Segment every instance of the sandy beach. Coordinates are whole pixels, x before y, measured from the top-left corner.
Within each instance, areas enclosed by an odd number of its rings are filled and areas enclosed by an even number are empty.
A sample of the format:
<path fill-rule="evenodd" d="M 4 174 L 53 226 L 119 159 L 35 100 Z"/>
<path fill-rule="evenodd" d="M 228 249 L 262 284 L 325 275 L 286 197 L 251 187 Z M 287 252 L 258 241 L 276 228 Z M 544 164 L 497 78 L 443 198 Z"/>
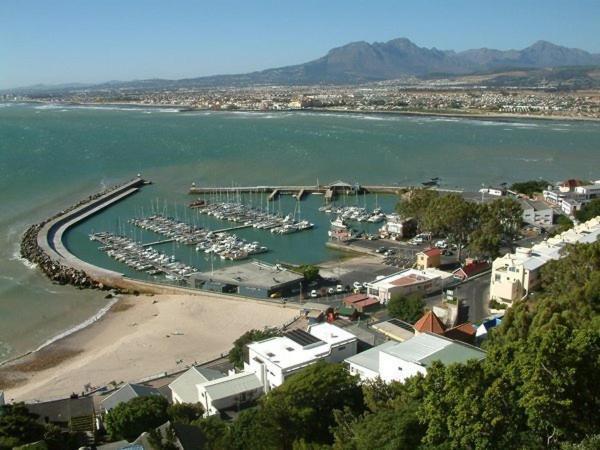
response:
<path fill-rule="evenodd" d="M 218 357 L 230 349 L 233 341 L 247 330 L 272 326 L 279 326 L 298 315 L 298 309 L 249 300 L 226 298 L 208 295 L 158 295 L 154 296 L 124 296 L 99 321 L 36 352 L 0 368 L 0 389 L 4 389 L 6 400 L 22 401 L 43 400 L 67 396 L 73 392 L 83 392 L 84 385 L 101 386 L 112 382 L 131 381 L 162 372 L 173 372 L 195 362 L 201 363 Z"/>

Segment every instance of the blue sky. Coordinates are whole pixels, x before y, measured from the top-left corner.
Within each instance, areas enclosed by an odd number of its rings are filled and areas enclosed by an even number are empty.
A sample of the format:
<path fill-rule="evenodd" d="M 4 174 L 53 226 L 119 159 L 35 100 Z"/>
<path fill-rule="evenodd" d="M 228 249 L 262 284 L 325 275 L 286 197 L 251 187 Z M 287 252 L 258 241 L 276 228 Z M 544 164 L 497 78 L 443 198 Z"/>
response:
<path fill-rule="evenodd" d="M 158 77 L 177 78 L 226 73 L 238 73 L 304 62 L 322 56 L 330 49 L 353 41 L 385 41 L 398 37 L 407 37 L 420 46 L 459 50 L 482 47 L 505 49 L 522 48 L 540 39 L 600 53 L 600 0 L 478 0 L 404 0 L 386 1 L 332 0 L 280 1 L 98 0 L 0 0 L 0 89 L 39 83 L 92 82 Z"/>

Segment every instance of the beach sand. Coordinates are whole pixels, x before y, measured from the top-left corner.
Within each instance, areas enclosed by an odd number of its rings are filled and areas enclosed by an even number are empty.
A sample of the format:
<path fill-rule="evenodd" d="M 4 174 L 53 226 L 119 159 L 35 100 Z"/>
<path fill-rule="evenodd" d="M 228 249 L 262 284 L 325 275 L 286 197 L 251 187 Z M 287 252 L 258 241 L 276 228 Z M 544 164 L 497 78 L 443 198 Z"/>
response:
<path fill-rule="evenodd" d="M 195 362 L 199 363 L 217 358 L 230 349 L 234 340 L 247 330 L 282 325 L 299 314 L 298 309 L 262 302 L 208 295 L 158 295 L 154 296 L 124 296 L 99 321 L 36 352 L 0 368 L 0 389 L 5 390 L 5 399 L 19 401 L 45 400 L 67 396 L 73 392 L 82 393 L 85 385 L 102 386 L 111 382 L 132 381 L 165 371 L 171 372 L 182 369 Z"/>

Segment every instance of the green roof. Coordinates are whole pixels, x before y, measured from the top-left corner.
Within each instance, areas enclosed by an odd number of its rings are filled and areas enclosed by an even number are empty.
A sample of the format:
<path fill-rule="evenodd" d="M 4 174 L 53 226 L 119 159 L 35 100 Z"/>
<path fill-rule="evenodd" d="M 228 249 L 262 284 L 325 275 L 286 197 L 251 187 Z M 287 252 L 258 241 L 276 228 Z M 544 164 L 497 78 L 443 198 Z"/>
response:
<path fill-rule="evenodd" d="M 486 354 L 485 352 L 477 348 L 458 343 L 451 343 L 451 344 L 436 352 L 424 358 L 420 361 L 422 365 L 427 366 L 431 365 L 434 361 L 438 361 L 445 365 L 456 363 L 463 363 L 472 360 L 481 360 L 485 358 Z"/>

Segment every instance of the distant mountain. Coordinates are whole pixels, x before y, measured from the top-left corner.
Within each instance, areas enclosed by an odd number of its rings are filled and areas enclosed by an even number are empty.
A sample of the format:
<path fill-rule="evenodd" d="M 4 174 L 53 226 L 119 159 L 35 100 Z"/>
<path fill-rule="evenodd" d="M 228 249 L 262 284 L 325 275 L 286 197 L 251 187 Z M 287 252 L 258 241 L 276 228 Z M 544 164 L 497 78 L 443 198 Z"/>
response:
<path fill-rule="evenodd" d="M 366 82 L 390 80 L 410 76 L 422 77 L 442 74 L 448 76 L 523 69 L 542 69 L 569 66 L 600 66 L 600 54 L 592 54 L 583 50 L 559 46 L 546 41 L 539 41 L 522 50 L 510 50 L 504 51 L 484 48 L 457 52 L 420 47 L 406 38 L 400 38 L 381 43 L 354 42 L 331 50 L 324 56 L 306 63 L 237 75 L 219 75 L 177 80 L 150 79 L 127 82 L 111 82 L 93 86 L 98 89 L 130 88 L 135 89 L 158 89 L 162 88 L 264 85 L 272 84 L 287 85 L 332 84 L 354 84 Z"/>

